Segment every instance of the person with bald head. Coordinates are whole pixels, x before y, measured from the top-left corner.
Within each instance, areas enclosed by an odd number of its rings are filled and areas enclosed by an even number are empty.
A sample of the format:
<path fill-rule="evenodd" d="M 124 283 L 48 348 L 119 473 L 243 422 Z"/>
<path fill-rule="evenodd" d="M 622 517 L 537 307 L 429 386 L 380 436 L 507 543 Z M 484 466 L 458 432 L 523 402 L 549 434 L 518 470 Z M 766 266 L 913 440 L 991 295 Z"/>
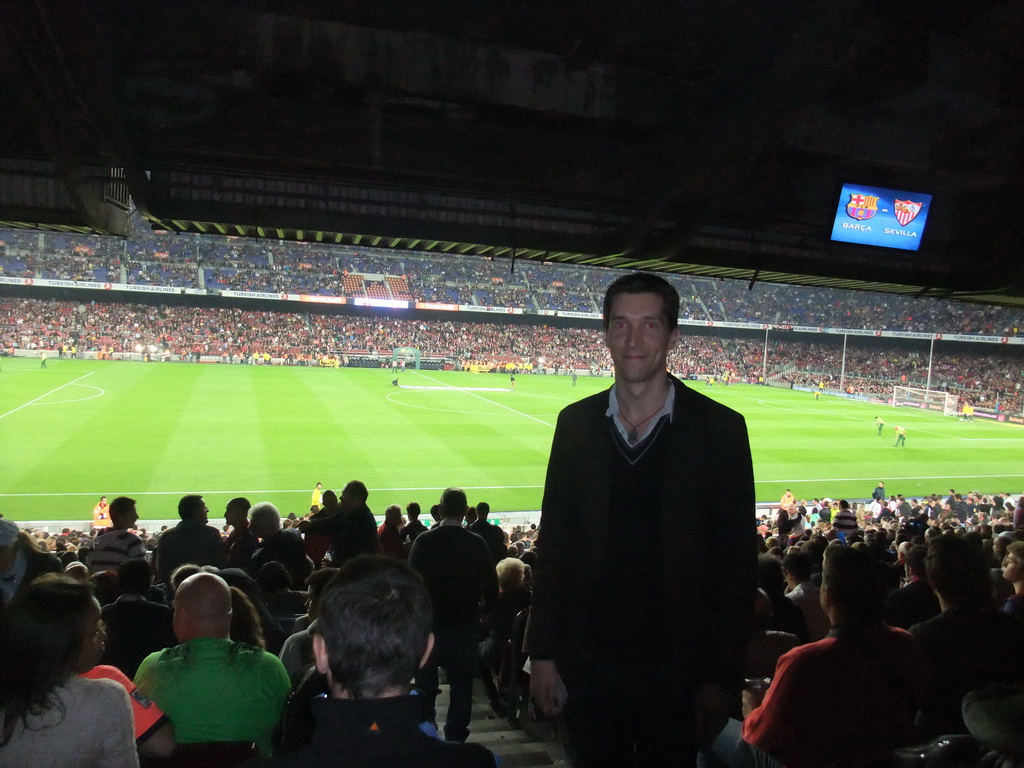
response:
<path fill-rule="evenodd" d="M 212 573 L 202 572 L 188 577 L 179 585 L 174 598 L 174 631 L 179 644 L 146 657 L 136 673 L 135 682 L 140 691 L 159 706 L 174 722 L 178 743 L 225 741 L 255 741 L 263 755 L 270 755 L 272 732 L 280 716 L 290 685 L 284 666 L 277 657 L 258 648 L 228 639 L 232 615 L 230 590 L 224 579 Z"/>

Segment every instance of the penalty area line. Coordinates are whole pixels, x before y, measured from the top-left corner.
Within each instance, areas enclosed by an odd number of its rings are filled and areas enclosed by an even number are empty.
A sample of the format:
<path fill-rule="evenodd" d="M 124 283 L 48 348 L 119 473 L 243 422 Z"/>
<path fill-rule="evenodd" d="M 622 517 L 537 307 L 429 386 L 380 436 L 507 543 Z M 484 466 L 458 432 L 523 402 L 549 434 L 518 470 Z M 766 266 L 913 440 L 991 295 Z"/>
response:
<path fill-rule="evenodd" d="M 447 386 L 442 382 L 426 375 L 420 372 L 416 372 L 416 374 L 439 385 L 443 388 L 455 391 L 461 391 L 491 404 L 505 409 L 520 416 L 530 419 L 549 427 L 553 429 L 555 425 L 506 405 L 489 399 L 469 390 L 457 387 Z"/>
<path fill-rule="evenodd" d="M 37 402 L 42 399 L 78 382 L 87 377 L 92 375 L 95 371 L 91 371 L 73 380 L 55 388 L 1 415 L 0 420 L 20 410 Z"/>

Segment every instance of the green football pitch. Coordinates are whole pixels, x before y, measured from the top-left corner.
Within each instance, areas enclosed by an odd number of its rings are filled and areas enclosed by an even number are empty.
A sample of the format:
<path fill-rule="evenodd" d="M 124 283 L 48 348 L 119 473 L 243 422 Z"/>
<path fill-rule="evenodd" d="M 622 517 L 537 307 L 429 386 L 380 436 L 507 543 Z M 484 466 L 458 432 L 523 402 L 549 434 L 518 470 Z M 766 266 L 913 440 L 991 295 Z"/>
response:
<path fill-rule="evenodd" d="M 607 387 L 611 381 L 581 376 L 575 388 L 567 377 L 519 375 L 513 392 L 505 375 L 406 371 L 395 389 L 391 371 L 377 370 L 49 360 L 45 370 L 35 358 L 6 358 L 0 376 L 0 512 L 16 521 L 88 519 L 99 495 L 137 497 L 143 519 L 175 519 L 177 498 L 187 493 L 203 493 L 215 518 L 234 494 L 276 503 L 283 513 L 308 511 L 311 490 L 317 481 L 337 490 L 349 479 L 362 479 L 371 490 L 370 507 L 379 515 L 387 504 L 417 501 L 427 508 L 449 484 L 466 488 L 471 502 L 489 500 L 495 513 L 539 509 L 547 456 L 557 413 L 566 404 Z M 828 397 L 815 401 L 810 393 L 742 385 L 709 388 L 695 382 L 696 389 L 745 414 L 750 431 L 759 501 L 776 501 L 787 487 L 799 498 L 819 496 L 865 498 L 881 478 L 889 491 L 912 497 L 954 489 L 1017 493 L 1023 490 L 1024 428 L 978 420 L 968 424 L 942 415 Z M 907 447 L 894 448 L 896 423 L 907 428 Z M 875 415 L 888 422 L 882 437 L 876 435 Z"/>

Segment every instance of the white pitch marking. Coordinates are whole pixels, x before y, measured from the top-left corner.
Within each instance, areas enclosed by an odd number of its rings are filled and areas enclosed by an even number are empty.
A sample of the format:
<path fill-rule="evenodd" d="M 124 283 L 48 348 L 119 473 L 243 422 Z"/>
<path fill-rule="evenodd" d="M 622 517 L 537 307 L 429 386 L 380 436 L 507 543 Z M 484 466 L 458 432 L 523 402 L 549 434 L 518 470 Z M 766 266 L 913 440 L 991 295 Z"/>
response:
<path fill-rule="evenodd" d="M 412 408 L 436 412 L 451 413 L 462 415 L 471 415 L 492 416 L 499 415 L 492 412 L 475 412 L 462 409 L 443 408 L 420 405 L 395 398 L 402 392 L 390 392 L 386 399 L 396 404 Z M 529 393 L 521 393 L 518 397 L 527 397 L 551 399 L 556 400 L 560 403 L 567 404 L 573 401 L 567 401 L 559 397 Z M 444 390 L 451 388 L 441 387 L 408 387 L 408 391 Z M 455 391 L 465 391 L 460 388 Z M 552 415 L 557 417 L 557 412 Z M 499 390 L 509 392 L 509 390 Z"/>
<path fill-rule="evenodd" d="M 756 483 L 823 483 L 857 481 L 877 481 L 877 476 L 841 478 L 807 478 L 764 480 L 755 480 Z M 995 474 L 986 475 L 978 474 L 970 474 L 962 475 L 944 474 L 937 476 L 914 476 L 886 477 L 886 481 L 895 480 L 940 480 L 944 478 L 958 479 L 963 478 L 995 478 L 1024 477 L 1024 475 L 1014 476 L 1015 475 Z"/>
<path fill-rule="evenodd" d="M 106 394 L 104 389 L 92 385 L 76 384 L 75 386 L 90 388 L 97 391 L 96 393 L 90 396 L 66 400 L 41 403 L 39 405 L 51 405 L 72 403 L 81 402 L 97 398 Z"/>
<path fill-rule="evenodd" d="M 32 400 L 17 407 L 1 415 L 0 414 L 0 419 L 4 418 L 26 407 L 31 405 L 44 398 L 82 380 L 83 379 L 95 373 L 95 371 L 91 371 L 74 380 L 66 383 L 37 397 Z"/>
<path fill-rule="evenodd" d="M 131 491 L 121 494 L 129 496 L 163 495 L 182 496 L 187 494 L 208 495 L 223 495 L 227 494 L 236 495 L 241 492 L 237 489 L 223 490 L 192 490 L 164 491 Z M 58 497 L 99 496 L 105 492 L 87 492 L 45 493 L 0 493 L 0 497 Z M 509 489 L 514 490 L 543 488 L 543 485 L 490 485 L 486 486 L 459 486 L 465 490 L 478 490 Z M 448 486 L 423 487 L 367 488 L 372 492 L 401 492 L 443 490 Z M 286 489 L 252 490 L 247 489 L 243 492 L 253 495 L 258 494 L 274 494 L 309 493 L 308 489 Z"/>
<path fill-rule="evenodd" d="M 456 391 L 464 391 L 468 394 L 489 403 L 506 409 L 521 416 L 536 421 L 553 429 L 555 425 L 530 415 L 517 410 L 509 406 L 494 401 L 477 394 L 474 392 L 455 387 L 448 386 L 447 388 Z M 417 371 L 416 374 L 428 380 L 445 387 L 444 382 L 442 382 Z"/>
<path fill-rule="evenodd" d="M 818 410 L 805 407 L 772 402 L 764 399 L 760 399 L 756 402 L 763 407 L 784 411 L 808 413 L 855 421 L 874 426 L 873 423 L 869 423 L 866 417 L 849 415 L 827 410 Z M 1013 438 L 967 438 L 955 435 L 948 432 L 926 429 L 913 425 L 912 430 L 914 434 L 929 434 L 948 439 L 954 439 L 963 441 L 980 440 L 1006 440 L 1016 442 Z M 902 412 L 907 418 L 901 420 L 906 424 L 915 424 L 920 417 L 940 416 L 936 413 L 926 412 L 917 412 L 912 410 Z M 882 407 L 891 409 L 893 407 L 880 403 Z M 891 424 L 895 426 L 899 421 L 893 419 Z"/>
<path fill-rule="evenodd" d="M 209 490 L 143 491 L 127 491 L 122 495 L 133 496 L 182 496 L 187 494 L 210 495 L 237 495 L 241 492 L 248 494 L 277 494 L 308 493 L 308 489 L 278 489 L 256 490 L 249 489 Z M 824 483 L 858 481 L 877 481 L 877 475 L 868 477 L 767 479 L 755 480 L 755 484 L 784 483 Z M 89 492 L 0 493 L 0 498 L 10 498 L 98 496 L 108 491 L 93 491 Z M 970 478 L 997 478 L 1016 477 L 999 474 L 982 475 L 978 474 L 956 475 L 944 474 L 936 476 L 913 476 L 887 477 L 886 481 L 913 480 L 932 480 Z M 543 488 L 543 485 L 490 485 L 486 486 L 459 486 L 466 490 L 490 490 L 494 489 L 525 490 Z M 400 492 L 437 491 L 444 490 L 443 486 L 423 487 L 368 488 L 374 493 Z"/>

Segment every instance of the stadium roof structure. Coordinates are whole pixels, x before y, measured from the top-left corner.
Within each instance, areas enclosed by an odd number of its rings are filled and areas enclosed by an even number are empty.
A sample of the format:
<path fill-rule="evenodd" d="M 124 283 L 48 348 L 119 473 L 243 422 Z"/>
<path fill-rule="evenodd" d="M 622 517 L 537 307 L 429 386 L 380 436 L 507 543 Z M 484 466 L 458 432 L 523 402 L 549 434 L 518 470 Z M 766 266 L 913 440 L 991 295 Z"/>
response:
<path fill-rule="evenodd" d="M 133 203 L 160 229 L 540 260 L 891 292 L 1024 306 L 1024 247 L 1019 209 L 1024 199 L 1024 2 L 907 0 L 644 2 L 520 0 L 247 0 L 29 0 L 0 6 L 0 225 L 98 233 L 125 233 Z M 933 195 L 928 231 L 918 252 L 831 243 L 830 234 L 841 185 L 850 181 Z"/>

